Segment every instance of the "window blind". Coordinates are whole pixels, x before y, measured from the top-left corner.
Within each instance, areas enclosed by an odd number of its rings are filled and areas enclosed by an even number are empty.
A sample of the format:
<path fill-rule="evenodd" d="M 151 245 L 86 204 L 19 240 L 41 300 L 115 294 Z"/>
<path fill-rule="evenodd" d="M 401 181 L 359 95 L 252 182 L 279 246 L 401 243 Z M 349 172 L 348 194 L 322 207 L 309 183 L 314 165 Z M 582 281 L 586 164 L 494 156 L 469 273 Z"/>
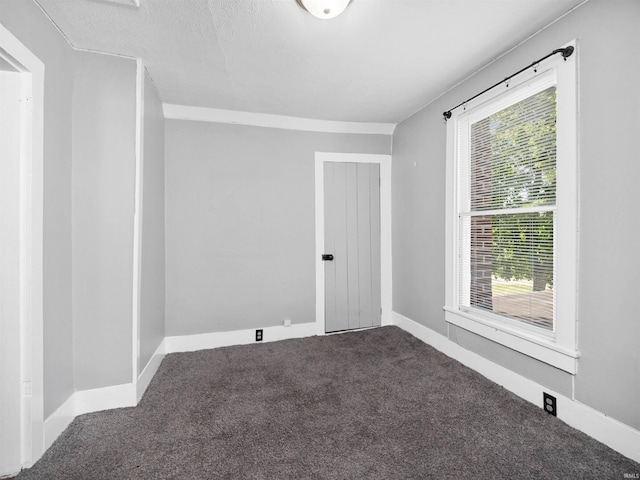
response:
<path fill-rule="evenodd" d="M 556 191 L 556 87 L 552 86 L 483 118 L 470 122 L 467 129 L 460 129 L 459 145 L 467 143 L 468 155 L 460 161 L 459 189 L 461 193 L 459 227 L 460 264 L 459 281 L 460 306 L 478 309 L 550 331 L 554 330 L 554 316 L 555 292 L 554 285 L 555 263 L 554 238 Z"/>

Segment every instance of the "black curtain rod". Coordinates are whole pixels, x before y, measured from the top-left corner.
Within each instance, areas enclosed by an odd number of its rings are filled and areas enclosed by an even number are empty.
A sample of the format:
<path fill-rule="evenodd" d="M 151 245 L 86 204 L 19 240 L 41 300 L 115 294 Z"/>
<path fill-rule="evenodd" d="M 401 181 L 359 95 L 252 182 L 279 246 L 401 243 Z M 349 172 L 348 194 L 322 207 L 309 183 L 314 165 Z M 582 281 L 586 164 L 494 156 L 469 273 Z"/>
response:
<path fill-rule="evenodd" d="M 550 57 L 560 52 L 565 60 L 573 54 L 574 50 L 574 46 L 568 46 L 568 47 L 557 49 L 543 57 L 533 62 L 529 65 L 489 87 L 484 90 L 483 91 L 464 101 L 447 111 L 443 112 L 443 114 L 445 121 L 451 118 L 452 114 L 452 110 L 454 110 L 496 87 L 501 84 L 507 82 L 512 78 L 528 69 L 533 67 Z"/>

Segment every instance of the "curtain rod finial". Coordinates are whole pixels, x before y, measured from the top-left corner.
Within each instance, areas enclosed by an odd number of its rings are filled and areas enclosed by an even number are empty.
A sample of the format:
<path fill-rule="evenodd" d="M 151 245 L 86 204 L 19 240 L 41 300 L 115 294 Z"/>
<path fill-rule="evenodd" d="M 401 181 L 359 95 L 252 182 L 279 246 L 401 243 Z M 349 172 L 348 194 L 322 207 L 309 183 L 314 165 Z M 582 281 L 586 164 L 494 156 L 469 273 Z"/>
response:
<path fill-rule="evenodd" d="M 569 46 L 563 49 L 562 50 L 562 55 L 564 59 L 565 59 L 571 56 L 575 50 L 573 46 Z"/>
<path fill-rule="evenodd" d="M 447 111 L 443 112 L 443 115 L 445 119 L 446 120 L 450 119 L 452 115 L 451 111 Z"/>

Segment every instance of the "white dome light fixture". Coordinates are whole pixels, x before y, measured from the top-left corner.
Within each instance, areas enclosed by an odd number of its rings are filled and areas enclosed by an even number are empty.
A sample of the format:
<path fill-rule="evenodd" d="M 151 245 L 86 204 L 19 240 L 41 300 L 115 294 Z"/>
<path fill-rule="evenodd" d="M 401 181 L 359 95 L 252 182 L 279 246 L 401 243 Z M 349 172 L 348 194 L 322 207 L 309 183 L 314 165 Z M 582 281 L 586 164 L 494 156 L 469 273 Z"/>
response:
<path fill-rule="evenodd" d="M 341 14 L 347 7 L 352 0 L 296 0 L 300 6 L 314 16 L 321 19 L 329 19 L 334 18 Z"/>

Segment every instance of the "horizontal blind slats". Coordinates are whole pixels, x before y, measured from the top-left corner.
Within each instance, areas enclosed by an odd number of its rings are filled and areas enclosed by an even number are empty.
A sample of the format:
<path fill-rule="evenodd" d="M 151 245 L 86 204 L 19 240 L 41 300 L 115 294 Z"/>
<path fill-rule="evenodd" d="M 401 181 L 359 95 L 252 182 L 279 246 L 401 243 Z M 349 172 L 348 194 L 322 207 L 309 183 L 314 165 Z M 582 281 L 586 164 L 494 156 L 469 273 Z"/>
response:
<path fill-rule="evenodd" d="M 550 205 L 555 203 L 556 169 L 556 130 L 555 87 L 551 87 L 490 116 L 475 122 L 470 127 L 470 161 L 468 165 L 470 179 L 470 210 L 528 207 L 538 205 Z"/>
<path fill-rule="evenodd" d="M 466 135 L 459 135 L 458 144 L 467 154 L 459 166 L 460 215 L 459 222 L 460 269 L 459 276 L 459 302 L 461 306 L 479 309 L 550 331 L 554 329 L 555 307 L 554 275 L 555 271 L 554 234 L 556 191 L 556 94 L 554 85 L 487 117 L 474 122 L 468 126 Z"/>

